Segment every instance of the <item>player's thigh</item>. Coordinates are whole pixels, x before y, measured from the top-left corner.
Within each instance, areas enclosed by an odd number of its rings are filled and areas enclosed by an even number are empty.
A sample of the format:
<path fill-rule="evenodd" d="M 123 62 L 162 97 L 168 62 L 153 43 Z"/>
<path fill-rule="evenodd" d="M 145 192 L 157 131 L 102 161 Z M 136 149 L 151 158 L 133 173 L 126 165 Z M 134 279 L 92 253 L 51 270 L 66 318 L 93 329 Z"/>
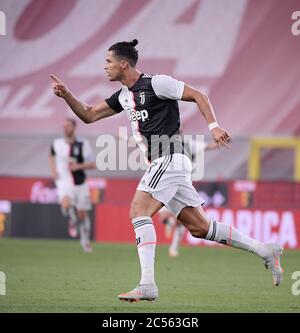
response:
<path fill-rule="evenodd" d="M 206 236 L 208 232 L 209 228 L 210 221 L 206 214 L 201 206 L 197 207 L 193 207 L 187 206 L 182 209 L 178 216 L 179 221 L 187 228 L 194 237 L 198 237 L 202 238 Z"/>
<path fill-rule="evenodd" d="M 60 204 L 62 208 L 66 209 L 70 208 L 73 204 L 74 195 L 73 192 L 73 185 L 67 180 L 57 180 L 56 183 L 58 198 Z"/>
<path fill-rule="evenodd" d="M 81 221 L 85 219 L 87 216 L 88 212 L 85 210 L 79 209 L 77 208 L 76 210 L 78 219 Z"/>
<path fill-rule="evenodd" d="M 72 200 L 70 196 L 66 195 L 62 196 L 62 197 L 60 201 L 60 204 L 63 209 L 68 209 L 70 208 L 72 204 Z"/>
<path fill-rule="evenodd" d="M 154 198 L 151 194 L 143 191 L 137 190 L 132 201 L 130 211 L 130 218 L 132 219 L 139 216 L 150 216 L 152 217 L 157 211 L 163 207 L 163 204 L 159 201 Z"/>
<path fill-rule="evenodd" d="M 85 184 L 75 186 L 74 191 L 74 204 L 78 212 L 80 211 L 80 212 L 84 211 L 86 212 L 90 210 L 91 210 L 92 206 L 89 189 L 86 183 L 83 183 Z"/>

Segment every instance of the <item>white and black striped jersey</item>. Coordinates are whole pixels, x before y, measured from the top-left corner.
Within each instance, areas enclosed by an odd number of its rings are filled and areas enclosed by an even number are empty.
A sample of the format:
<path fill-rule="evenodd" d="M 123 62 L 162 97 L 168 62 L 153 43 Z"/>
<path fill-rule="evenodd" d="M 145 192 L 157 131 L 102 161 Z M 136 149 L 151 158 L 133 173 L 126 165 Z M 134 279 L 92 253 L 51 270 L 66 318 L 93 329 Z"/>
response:
<path fill-rule="evenodd" d="M 178 102 L 182 96 L 184 88 L 184 83 L 166 75 L 155 75 L 142 73 L 137 81 L 133 86 L 129 88 L 123 84 L 122 88 L 106 100 L 111 109 L 118 113 L 125 110 L 132 127 L 133 135 L 137 143 L 144 152 L 148 160 L 151 161 L 164 155 L 176 153 L 184 153 L 181 136 L 179 135 L 180 121 Z"/>
<path fill-rule="evenodd" d="M 56 169 L 60 180 L 70 181 L 76 185 L 83 184 L 86 178 L 86 174 L 84 170 L 80 170 L 71 172 L 69 169 L 69 165 L 72 163 L 79 163 L 90 162 L 94 160 L 93 153 L 89 141 L 85 139 L 78 138 L 77 137 L 73 143 L 69 143 L 63 138 L 56 138 L 53 142 L 51 147 L 50 154 L 55 157 Z"/>

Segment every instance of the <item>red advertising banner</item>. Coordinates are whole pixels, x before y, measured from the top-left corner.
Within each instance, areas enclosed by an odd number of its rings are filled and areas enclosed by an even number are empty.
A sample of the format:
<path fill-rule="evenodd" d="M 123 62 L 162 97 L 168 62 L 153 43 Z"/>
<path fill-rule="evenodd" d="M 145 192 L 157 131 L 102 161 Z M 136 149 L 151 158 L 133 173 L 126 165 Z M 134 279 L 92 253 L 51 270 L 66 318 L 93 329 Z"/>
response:
<path fill-rule="evenodd" d="M 95 215 L 95 232 L 94 237 L 96 241 L 113 242 L 135 242 L 135 236 L 129 215 L 130 206 L 126 205 L 100 204 L 102 205 L 97 205 Z M 157 234 L 157 239 L 158 243 L 167 243 L 168 241 L 164 234 L 164 228 L 163 224 L 159 222 L 158 214 L 156 214 L 153 219 L 156 228 Z"/>
<path fill-rule="evenodd" d="M 244 233 L 251 237 L 266 243 L 278 242 L 285 248 L 295 249 L 300 247 L 300 210 L 270 210 L 240 209 L 223 209 L 207 208 L 206 213 L 210 218 L 227 224 L 231 224 Z M 95 229 L 95 240 L 109 242 L 134 242 L 135 238 L 132 226 L 129 217 L 129 205 L 119 205 L 103 204 L 97 206 L 96 210 Z M 216 245 L 215 243 L 201 239 L 194 238 L 187 230 L 183 240 L 183 244 L 192 245 Z M 154 223 L 156 228 L 158 243 L 165 243 L 169 242 L 165 236 L 163 224 L 159 220 L 159 215 L 154 216 Z"/>
<path fill-rule="evenodd" d="M 300 248 L 300 210 L 270 210 L 248 209 L 220 209 L 208 208 L 205 209 L 207 214 L 210 218 L 227 224 L 231 224 L 250 237 L 266 243 L 278 242 L 282 247 L 291 249 Z M 184 238 L 184 243 L 192 245 L 212 245 L 213 243 L 192 237 L 187 231 Z"/>
<path fill-rule="evenodd" d="M 57 195 L 57 191 L 53 180 L 49 178 L 30 178 L 8 177 L 0 177 L 0 200 L 6 200 L 14 202 L 26 202 L 46 204 L 53 203 L 57 203 L 58 199 Z M 96 204 L 102 201 L 107 184 L 106 179 L 98 178 L 90 178 L 87 180 L 90 190 L 91 198 L 93 203 Z"/>
<path fill-rule="evenodd" d="M 272 181 L 262 181 L 236 180 L 238 181 L 199 182 L 195 182 L 194 185 L 198 193 L 206 202 L 207 206 L 214 207 L 247 208 L 270 209 L 300 209 L 300 183 L 284 181 L 270 182 Z M 48 178 L 0 177 L 0 200 L 37 202 L 42 203 L 54 203 L 57 199 L 56 191 L 53 180 Z M 94 203 L 101 201 L 114 204 L 130 204 L 140 179 L 109 179 L 96 177 L 87 179 L 91 190 L 100 190 L 102 200 L 93 200 Z"/>
<path fill-rule="evenodd" d="M 207 182 L 198 182 L 194 184 L 200 196 L 205 199 L 207 214 L 213 219 L 233 225 L 251 237 L 266 242 L 278 242 L 286 248 L 300 248 L 300 184 L 293 182 L 256 182 L 243 180 L 241 181 Z M 95 239 L 99 241 L 128 242 L 134 242 L 134 235 L 129 217 L 129 208 L 139 180 L 135 179 L 116 179 L 90 178 L 88 180 L 91 195 L 95 208 Z M 0 177 L 0 201 L 7 206 L 11 202 L 27 202 L 44 204 L 57 203 L 57 194 L 53 181 L 48 178 L 28 178 Z M 158 214 L 154 219 L 157 230 L 159 243 L 167 243 L 164 233 L 164 226 L 160 223 Z M 193 245 L 212 244 L 203 240 L 193 238 L 187 231 L 183 243 Z"/>

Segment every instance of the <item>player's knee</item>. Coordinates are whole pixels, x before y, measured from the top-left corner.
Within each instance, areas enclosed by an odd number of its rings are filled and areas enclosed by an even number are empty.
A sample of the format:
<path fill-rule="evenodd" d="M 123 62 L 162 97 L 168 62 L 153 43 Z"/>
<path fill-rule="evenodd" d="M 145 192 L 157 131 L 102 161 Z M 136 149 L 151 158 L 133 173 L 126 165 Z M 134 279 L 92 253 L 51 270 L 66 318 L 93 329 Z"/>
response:
<path fill-rule="evenodd" d="M 77 210 L 77 216 L 79 220 L 84 220 L 86 217 L 86 212 L 81 210 Z"/>
<path fill-rule="evenodd" d="M 61 207 L 64 209 L 69 209 L 71 207 L 71 203 L 69 199 L 67 198 L 63 198 L 63 200 L 61 202 Z"/>
<path fill-rule="evenodd" d="M 131 220 L 136 217 L 137 211 L 136 204 L 133 202 L 132 201 L 129 213 L 129 216 Z"/>
<path fill-rule="evenodd" d="M 143 205 L 138 201 L 134 200 L 133 200 L 131 204 L 131 205 L 129 213 L 130 219 L 132 219 L 138 217 L 142 215 L 146 215 L 144 211 Z"/>

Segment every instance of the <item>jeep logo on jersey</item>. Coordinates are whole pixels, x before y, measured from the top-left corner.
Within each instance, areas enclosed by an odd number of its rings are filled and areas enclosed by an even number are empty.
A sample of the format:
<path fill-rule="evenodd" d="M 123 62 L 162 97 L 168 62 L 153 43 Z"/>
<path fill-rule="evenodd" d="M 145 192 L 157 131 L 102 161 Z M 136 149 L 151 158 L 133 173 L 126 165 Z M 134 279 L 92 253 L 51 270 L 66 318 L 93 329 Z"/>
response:
<path fill-rule="evenodd" d="M 144 121 L 148 119 L 148 111 L 146 110 L 142 110 L 140 111 L 131 111 L 126 114 L 128 114 L 128 118 L 130 122 L 138 121 L 140 120 L 144 122 Z"/>
<path fill-rule="evenodd" d="M 145 101 L 145 92 L 140 92 L 139 96 L 140 98 L 140 104 L 143 105 L 144 105 Z"/>

